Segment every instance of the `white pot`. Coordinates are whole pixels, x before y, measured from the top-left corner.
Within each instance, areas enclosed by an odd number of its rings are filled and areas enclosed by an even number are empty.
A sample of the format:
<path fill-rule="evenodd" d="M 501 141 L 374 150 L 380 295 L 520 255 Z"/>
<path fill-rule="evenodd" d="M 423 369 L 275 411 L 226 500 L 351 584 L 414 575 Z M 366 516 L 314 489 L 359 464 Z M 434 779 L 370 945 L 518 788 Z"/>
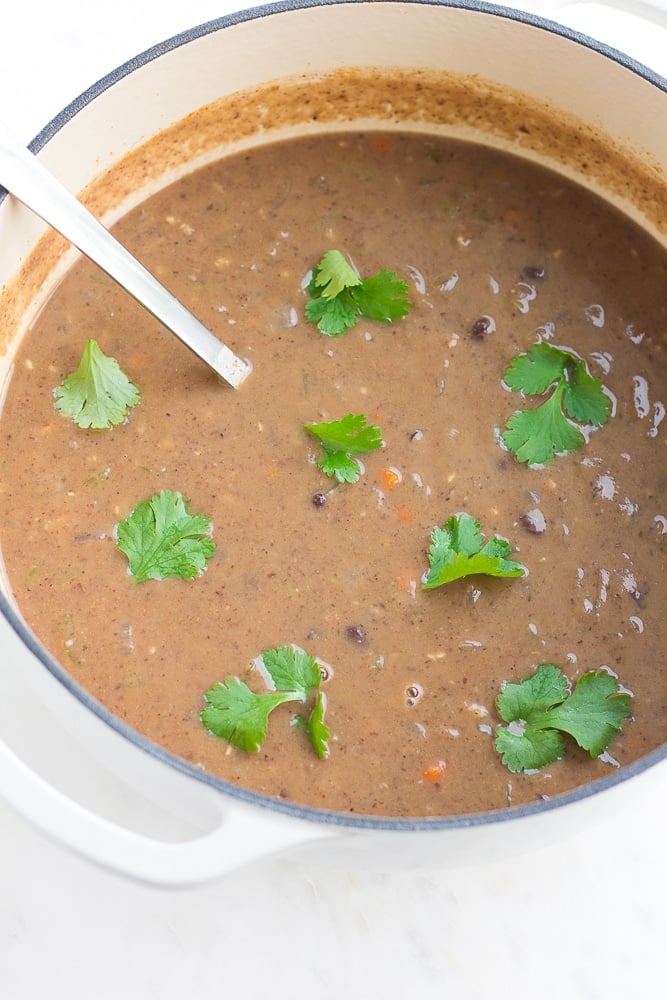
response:
<path fill-rule="evenodd" d="M 610 169 L 611 157 L 589 162 L 585 182 L 622 206 L 667 245 L 667 82 L 619 55 L 547 22 L 498 7 L 416 2 L 309 3 L 298 0 L 221 19 L 156 47 L 98 84 L 56 118 L 32 144 L 42 160 L 75 192 L 86 192 L 86 199 L 107 222 L 185 168 L 192 154 L 172 149 L 164 164 L 151 163 L 151 176 L 141 182 L 135 171 L 129 192 L 95 180 L 123 156 L 194 110 L 227 95 L 273 81 L 353 66 L 442 69 L 469 76 L 472 95 L 482 79 L 524 95 L 533 111 L 549 105 L 565 130 L 554 129 L 548 143 L 536 133 L 517 135 L 510 113 L 504 126 L 483 133 L 485 141 L 518 149 L 569 174 L 578 174 L 572 136 L 583 136 L 588 153 L 618 147 L 631 170 Z M 665 765 L 665 748 L 592 786 L 540 804 L 484 815 L 424 821 L 358 819 L 294 807 L 228 786 L 172 758 L 133 733 L 89 697 L 52 660 L 27 629 L 8 599 L 1 595 L 0 639 L 6 678 L 28 679 L 45 707 L 40 723 L 54 740 L 72 741 L 71 768 L 47 767 L 30 759 L 30 740 L 21 739 L 19 696 L 13 741 L 0 742 L 0 791 L 21 813 L 53 837 L 100 864 L 136 878 L 167 885 L 182 885 L 210 879 L 261 855 L 298 846 L 299 856 L 334 863 L 358 858 L 363 865 L 470 863 L 485 855 L 540 846 L 586 824 L 607 818 Z M 22 268 L 46 228 L 11 197 L 0 202 L 0 318 L 4 333 L 15 331 L 0 362 L 0 376 L 6 376 L 24 330 L 50 286 L 73 255 L 56 242 L 23 272 Z M 79 753 L 99 769 L 92 792 L 76 780 Z M 195 154 L 202 160 L 220 147 L 220 136 L 203 134 Z M 444 132 L 472 135 L 469 118 L 442 125 Z M 629 182 L 637 167 L 643 183 Z"/>

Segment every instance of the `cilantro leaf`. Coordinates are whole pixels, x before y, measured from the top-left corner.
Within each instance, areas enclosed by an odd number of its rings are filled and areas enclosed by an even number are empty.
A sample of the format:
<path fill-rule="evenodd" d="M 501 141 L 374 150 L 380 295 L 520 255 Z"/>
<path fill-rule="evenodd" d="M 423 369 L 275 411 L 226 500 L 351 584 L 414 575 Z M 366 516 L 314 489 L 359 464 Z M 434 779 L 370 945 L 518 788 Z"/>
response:
<path fill-rule="evenodd" d="M 510 417 L 502 441 L 516 456 L 518 460 L 531 465 L 545 464 L 557 454 L 565 454 L 582 446 L 585 440 L 582 431 L 572 421 L 598 427 L 606 422 L 610 413 L 610 401 L 600 381 L 591 376 L 582 360 L 572 353 L 542 342 L 532 346 L 528 353 L 515 358 L 505 373 L 505 381 L 512 390 L 531 395 L 543 394 L 553 386 L 552 396 L 535 409 L 518 411 Z"/>
<path fill-rule="evenodd" d="M 541 342 L 532 346 L 527 354 L 520 355 L 512 361 L 504 377 L 506 383 L 515 391 L 522 391 L 527 394 L 540 394 L 546 392 L 549 387 L 560 379 L 563 373 L 564 353 L 546 342 Z"/>
<path fill-rule="evenodd" d="M 570 696 L 561 704 L 553 709 L 549 714 L 550 724 L 573 737 L 580 747 L 587 751 L 594 757 L 603 752 L 620 729 L 621 722 L 631 714 L 628 694 L 619 693 L 619 687 L 615 678 L 605 670 L 587 672 L 579 678 Z"/>
<path fill-rule="evenodd" d="M 326 299 L 333 300 L 343 291 L 360 284 L 362 281 L 340 251 L 333 249 L 324 254 L 313 274 L 312 283 L 313 289 Z"/>
<path fill-rule="evenodd" d="M 137 583 L 151 579 L 160 580 L 172 576 L 190 580 L 205 570 L 207 560 L 214 554 L 215 546 L 210 537 L 211 522 L 205 515 L 190 515 L 180 493 L 164 490 L 150 499 L 139 503 L 127 517 L 116 526 L 117 546 L 127 556 L 131 573 Z"/>
<path fill-rule="evenodd" d="M 243 682 L 233 676 L 222 683 L 215 684 L 205 695 L 208 704 L 200 714 L 201 721 L 209 732 L 238 748 L 250 752 L 258 752 L 266 737 L 270 713 L 279 705 L 289 701 L 302 700 L 300 693 L 289 691 L 279 692 L 255 693 Z"/>
<path fill-rule="evenodd" d="M 348 414 L 340 420 L 306 425 L 306 429 L 317 438 L 329 452 L 344 451 L 349 454 L 358 454 L 379 448 L 382 444 L 381 430 L 378 426 L 367 424 L 365 415 L 361 414 L 356 415 Z"/>
<path fill-rule="evenodd" d="M 311 322 L 316 323 L 321 332 L 328 336 L 339 336 L 355 325 L 359 316 L 356 306 L 349 294 L 345 295 L 341 294 L 336 299 L 332 300 L 322 297 L 312 299 L 306 306 L 306 316 Z"/>
<path fill-rule="evenodd" d="M 306 728 L 312 744 L 313 748 L 318 756 L 323 759 L 329 756 L 329 749 L 328 742 L 331 738 L 331 733 L 324 720 L 326 705 L 326 697 L 322 691 L 318 691 L 315 705 L 306 723 Z"/>
<path fill-rule="evenodd" d="M 305 698 L 310 690 L 318 687 L 321 679 L 320 670 L 315 659 L 303 650 L 289 646 L 281 646 L 265 651 L 262 655 L 262 660 L 265 668 L 277 690 L 288 690 L 302 692 Z"/>
<path fill-rule="evenodd" d="M 528 720 L 532 713 L 544 713 L 555 705 L 562 703 L 567 697 L 569 692 L 568 680 L 558 667 L 549 663 L 543 663 L 534 674 L 518 683 L 506 683 L 497 698 L 498 711 L 503 721 Z"/>
<path fill-rule="evenodd" d="M 581 362 L 572 370 L 570 382 L 566 385 L 563 397 L 564 409 L 571 418 L 579 422 L 597 427 L 601 426 L 607 421 L 611 408 L 610 398 L 602 390 L 602 383 L 587 372 L 584 366 Z"/>
<path fill-rule="evenodd" d="M 435 527 L 432 532 L 429 553 L 429 571 L 421 589 L 433 589 L 468 575 L 481 574 L 497 577 L 519 577 L 525 575 L 525 568 L 519 563 L 509 558 L 510 548 L 506 540 L 496 537 L 485 541 L 480 529 L 480 524 L 471 515 L 463 513 L 451 517 L 444 527 Z"/>
<path fill-rule="evenodd" d="M 360 314 L 367 319 L 387 323 L 405 316 L 409 311 L 411 304 L 407 296 L 407 284 L 396 276 L 395 272 L 383 270 L 376 275 L 363 280 L 359 285 L 353 288 L 351 294 Z"/>
<path fill-rule="evenodd" d="M 318 463 L 318 467 L 328 476 L 336 479 L 340 482 L 354 483 L 359 479 L 360 471 L 358 463 L 348 455 L 341 451 L 337 451 L 325 454 L 324 458 Z"/>
<path fill-rule="evenodd" d="M 339 250 L 333 249 L 326 252 L 315 269 L 307 289 L 310 299 L 306 306 L 306 317 L 316 324 L 322 333 L 329 336 L 339 336 L 355 325 L 360 316 L 376 321 L 388 323 L 407 315 L 411 305 L 407 295 L 407 284 L 396 276 L 395 272 L 382 270 L 378 274 L 362 280 Z"/>
<path fill-rule="evenodd" d="M 359 467 L 351 456 L 377 449 L 382 446 L 382 432 L 378 426 L 367 424 L 365 414 L 348 414 L 340 420 L 305 425 L 305 429 L 318 439 L 324 451 L 324 456 L 318 463 L 318 467 L 328 476 L 337 478 L 339 482 L 356 482 L 360 474 Z"/>
<path fill-rule="evenodd" d="M 508 728 L 500 728 L 497 733 L 495 744 L 496 751 L 501 754 L 503 763 L 512 773 L 538 770 L 564 757 L 566 752 L 564 739 L 558 731 L 536 727 L 526 727 L 522 733 L 513 732 Z"/>
<path fill-rule="evenodd" d="M 559 386 L 547 401 L 535 409 L 516 412 L 509 420 L 503 438 L 505 445 L 516 455 L 517 459 L 533 465 L 544 464 L 553 459 L 555 454 L 562 454 L 574 450 L 583 445 L 584 439 L 582 432 L 564 417 L 561 408 L 564 386 Z"/>
<path fill-rule="evenodd" d="M 580 677 L 571 693 L 567 679 L 554 664 L 540 664 L 534 674 L 518 683 L 507 683 L 497 697 L 498 714 L 509 726 L 497 728 L 495 745 L 505 765 L 513 772 L 538 769 L 547 766 L 565 755 L 565 743 L 562 733 L 571 736 L 580 747 L 595 757 L 603 752 L 620 729 L 622 721 L 632 713 L 629 704 L 630 696 L 620 692 L 617 680 L 605 670 L 590 671 Z"/>
<path fill-rule="evenodd" d="M 140 402 L 140 391 L 125 375 L 115 359 L 104 354 L 95 340 L 88 339 L 78 368 L 67 376 L 54 391 L 56 409 L 61 413 L 72 418 L 80 428 L 105 429 L 121 423 L 125 420 L 128 408 Z"/>
<path fill-rule="evenodd" d="M 200 721 L 209 732 L 240 749 L 251 752 L 259 750 L 267 735 L 270 714 L 279 705 L 289 702 L 306 703 L 312 693 L 316 692 L 315 702 L 308 717 L 297 714 L 293 721 L 307 733 L 314 751 L 322 759 L 327 757 L 330 732 L 324 721 L 326 700 L 319 688 L 322 677 L 317 661 L 303 650 L 294 646 L 281 646 L 266 650 L 261 655 L 262 671 L 277 690 L 255 694 L 246 684 L 234 676 L 214 685 L 204 696 L 207 704 L 200 714 Z"/>

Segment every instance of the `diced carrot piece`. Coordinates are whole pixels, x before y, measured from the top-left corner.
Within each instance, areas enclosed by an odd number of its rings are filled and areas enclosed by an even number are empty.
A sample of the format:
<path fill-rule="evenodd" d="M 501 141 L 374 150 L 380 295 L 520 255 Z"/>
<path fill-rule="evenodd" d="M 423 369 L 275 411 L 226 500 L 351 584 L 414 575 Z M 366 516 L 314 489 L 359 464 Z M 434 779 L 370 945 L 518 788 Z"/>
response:
<path fill-rule="evenodd" d="M 404 506 L 399 506 L 396 511 L 398 518 L 404 523 L 411 523 L 414 519 L 415 515 L 413 510 L 411 508 Z"/>
<path fill-rule="evenodd" d="M 138 353 L 132 356 L 131 363 L 133 367 L 142 367 L 148 363 L 150 356 L 148 353 L 144 352 L 142 353 Z"/>
<path fill-rule="evenodd" d="M 381 475 L 383 483 L 385 489 L 391 489 L 402 482 L 402 477 L 399 471 L 392 467 L 386 467 L 381 470 Z"/>
<path fill-rule="evenodd" d="M 434 783 L 438 783 L 443 779 L 446 769 L 446 762 L 442 760 L 439 760 L 426 767 L 422 772 L 423 778 Z"/>
<path fill-rule="evenodd" d="M 393 144 L 393 138 L 387 135 L 371 135 L 369 138 L 369 143 L 373 149 L 378 152 L 385 153 L 391 149 Z"/>

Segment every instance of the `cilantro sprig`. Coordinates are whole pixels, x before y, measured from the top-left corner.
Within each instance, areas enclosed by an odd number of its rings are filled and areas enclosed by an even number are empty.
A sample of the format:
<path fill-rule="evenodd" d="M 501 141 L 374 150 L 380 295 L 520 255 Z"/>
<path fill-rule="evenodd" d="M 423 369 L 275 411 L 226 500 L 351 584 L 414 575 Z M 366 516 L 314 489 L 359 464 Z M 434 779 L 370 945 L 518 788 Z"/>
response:
<path fill-rule="evenodd" d="M 407 296 L 408 288 L 405 281 L 398 279 L 394 271 L 384 270 L 371 277 L 362 280 L 339 250 L 333 249 L 324 254 L 314 271 L 307 288 L 310 299 L 306 306 L 306 316 L 324 335 L 339 336 L 355 325 L 361 316 L 371 320 L 389 323 L 408 314 L 411 304 Z"/>
<path fill-rule="evenodd" d="M 140 402 L 140 390 L 126 377 L 115 358 L 105 355 L 96 341 L 90 338 L 85 345 L 79 366 L 54 391 L 56 409 L 64 415 L 71 417 L 78 426 L 84 429 L 106 429 L 125 420 L 128 408 Z"/>
<path fill-rule="evenodd" d="M 205 695 L 206 706 L 200 714 L 201 723 L 213 735 L 246 752 L 258 752 L 266 739 L 270 715 L 279 705 L 291 702 L 305 704 L 314 694 L 314 703 L 308 717 L 297 713 L 295 723 L 306 732 L 315 753 L 323 760 L 329 755 L 328 741 L 332 737 L 324 719 L 326 701 L 323 692 L 319 688 L 322 676 L 317 661 L 303 650 L 292 646 L 281 646 L 264 651 L 261 656 L 262 667 L 275 690 L 257 693 L 236 676 L 215 684 Z"/>
<path fill-rule="evenodd" d="M 162 580 L 168 577 L 194 578 L 206 568 L 207 561 L 215 552 L 215 545 L 210 536 L 212 529 L 210 520 L 203 514 L 192 515 L 188 510 L 181 494 L 165 489 L 150 499 L 139 503 L 124 520 L 116 526 L 117 547 L 127 556 L 131 575 L 137 583 L 151 579 Z"/>
<path fill-rule="evenodd" d="M 305 429 L 319 441 L 324 451 L 324 457 L 318 462 L 318 466 L 328 477 L 334 477 L 340 482 L 354 483 L 359 479 L 360 471 L 358 464 L 353 457 L 382 447 L 382 431 L 377 425 L 367 424 L 367 417 L 362 414 L 347 414 L 341 420 L 309 424 L 305 425 Z"/>
<path fill-rule="evenodd" d="M 566 752 L 564 735 L 568 735 L 594 758 L 603 753 L 620 730 L 622 721 L 631 714 L 629 694 L 621 693 L 617 679 L 606 670 L 590 671 L 580 676 L 572 690 L 566 676 L 552 663 L 543 663 L 538 666 L 534 674 L 518 683 L 506 683 L 496 700 L 500 718 L 509 725 L 497 729 L 495 746 L 505 765 L 512 772 L 540 769 L 564 757 Z"/>
<path fill-rule="evenodd" d="M 517 411 L 509 420 L 502 441 L 516 456 L 519 461 L 532 465 L 540 465 L 552 460 L 555 455 L 568 453 L 582 446 L 585 438 L 578 424 L 600 427 L 606 422 L 610 413 L 610 400 L 603 390 L 602 382 L 590 375 L 583 361 L 570 352 L 542 342 L 532 346 L 527 354 L 520 355 L 512 361 L 504 376 L 505 381 L 511 389 L 530 395 L 540 395 L 552 388 L 551 396 L 537 408 Z"/>
<path fill-rule="evenodd" d="M 469 514 L 463 513 L 450 517 L 444 527 L 436 526 L 432 531 L 428 555 L 429 561 L 429 570 L 421 589 L 433 589 L 467 576 L 479 574 L 513 578 L 525 575 L 525 568 L 518 562 L 509 558 L 510 548 L 508 541 L 496 536 L 486 541 L 481 531 L 479 522 Z"/>

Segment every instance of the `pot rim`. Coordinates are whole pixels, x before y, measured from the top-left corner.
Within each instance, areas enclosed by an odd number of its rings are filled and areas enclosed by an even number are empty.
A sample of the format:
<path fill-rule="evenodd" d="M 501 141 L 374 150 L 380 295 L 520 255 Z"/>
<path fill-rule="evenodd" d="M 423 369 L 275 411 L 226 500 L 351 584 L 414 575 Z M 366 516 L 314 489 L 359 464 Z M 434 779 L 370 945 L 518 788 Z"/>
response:
<path fill-rule="evenodd" d="M 343 828 L 398 831 L 449 830 L 491 825 L 542 814 L 585 800 L 635 777 L 667 758 L 667 743 L 632 763 L 621 767 L 602 778 L 564 793 L 528 804 L 475 813 L 436 817 L 404 818 L 345 813 L 315 808 L 281 800 L 234 784 L 200 769 L 157 745 L 122 721 L 78 684 L 43 646 L 1 590 L 0 611 L 27 648 L 60 684 L 101 721 L 140 750 L 149 754 L 158 761 L 226 795 L 252 805 L 270 809 L 297 819 Z M 252 7 L 214 19 L 181 32 L 131 58 L 90 86 L 51 119 L 29 144 L 31 151 L 37 154 L 76 115 L 105 91 L 135 71 L 169 52 L 205 36 L 247 21 L 308 8 L 358 3 L 408 3 L 468 10 L 517 21 L 563 37 L 614 61 L 667 94 L 667 78 L 607 44 L 533 13 L 508 8 L 480 0 L 277 0 L 273 3 Z M 7 192 L 0 185 L 0 205 Z"/>
<path fill-rule="evenodd" d="M 152 46 L 121 64 L 97 81 L 75 98 L 50 120 L 28 144 L 31 151 L 36 154 L 81 110 L 106 90 L 136 70 L 175 49 L 204 36 L 234 25 L 267 16 L 319 6 L 332 6 L 342 3 L 410 3 L 470 10 L 524 23 L 563 37 L 592 50 L 620 64 L 662 91 L 667 92 L 667 78 L 656 71 L 616 48 L 583 33 L 537 14 L 479 0 L 278 0 L 269 4 L 259 4 L 203 23 L 178 33 Z M 0 205 L 8 193 L 0 184 Z"/>
<path fill-rule="evenodd" d="M 359 3 L 405 3 L 470 10 L 524 23 L 563 37 L 614 61 L 663 91 L 667 93 L 667 78 L 628 55 L 604 42 L 595 39 L 583 33 L 537 14 L 479 0 L 277 0 L 273 3 L 256 5 L 203 23 L 183 31 L 143 51 L 109 72 L 74 99 L 45 125 L 29 144 L 31 151 L 36 154 L 81 110 L 106 90 L 136 70 L 173 50 L 204 36 L 246 21 L 302 9 Z M 0 184 L 0 203 L 7 194 Z"/>

